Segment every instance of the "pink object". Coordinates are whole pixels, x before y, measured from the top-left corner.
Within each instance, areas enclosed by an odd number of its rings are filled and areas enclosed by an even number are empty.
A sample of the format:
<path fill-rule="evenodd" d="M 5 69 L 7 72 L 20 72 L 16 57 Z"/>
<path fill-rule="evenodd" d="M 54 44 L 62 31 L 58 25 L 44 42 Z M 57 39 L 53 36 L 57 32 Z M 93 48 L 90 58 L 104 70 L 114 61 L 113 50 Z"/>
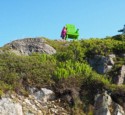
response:
<path fill-rule="evenodd" d="M 66 27 L 63 27 L 61 34 L 62 39 L 64 39 L 66 35 L 67 29 L 66 31 Z"/>

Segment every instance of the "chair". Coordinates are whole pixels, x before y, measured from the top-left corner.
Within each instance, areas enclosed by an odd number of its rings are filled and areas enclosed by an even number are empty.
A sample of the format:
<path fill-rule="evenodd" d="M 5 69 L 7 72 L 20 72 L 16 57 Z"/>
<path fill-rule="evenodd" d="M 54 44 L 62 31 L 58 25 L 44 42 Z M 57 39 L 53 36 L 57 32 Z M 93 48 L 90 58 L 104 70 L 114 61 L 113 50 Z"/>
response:
<path fill-rule="evenodd" d="M 80 29 L 76 29 L 74 25 L 70 24 L 66 24 L 67 33 L 66 34 L 66 38 L 64 39 L 68 40 L 68 38 L 76 40 L 78 40 L 79 32 L 78 34 L 79 30 Z"/>

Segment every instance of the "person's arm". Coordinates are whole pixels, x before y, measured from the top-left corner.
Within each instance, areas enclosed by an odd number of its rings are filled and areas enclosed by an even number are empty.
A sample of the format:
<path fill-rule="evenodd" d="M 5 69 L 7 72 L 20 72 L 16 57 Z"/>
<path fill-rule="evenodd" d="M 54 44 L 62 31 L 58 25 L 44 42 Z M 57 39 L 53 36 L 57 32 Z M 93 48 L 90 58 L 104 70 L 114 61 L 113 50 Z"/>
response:
<path fill-rule="evenodd" d="M 119 32 L 123 32 L 123 29 L 119 30 L 117 31 Z"/>

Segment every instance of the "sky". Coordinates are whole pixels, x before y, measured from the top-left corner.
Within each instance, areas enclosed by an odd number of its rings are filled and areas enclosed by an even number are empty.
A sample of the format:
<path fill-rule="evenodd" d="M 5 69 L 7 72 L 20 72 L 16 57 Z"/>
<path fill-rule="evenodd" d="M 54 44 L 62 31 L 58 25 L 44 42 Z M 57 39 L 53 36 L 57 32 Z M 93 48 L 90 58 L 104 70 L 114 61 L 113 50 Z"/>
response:
<path fill-rule="evenodd" d="M 63 27 L 67 24 L 74 24 L 76 28 L 79 28 L 79 39 L 100 38 L 104 38 L 108 36 L 113 36 L 117 34 L 122 34 L 117 32 L 119 31 L 117 30 L 122 29 L 125 22 L 125 0 L 0 0 L 0 46 L 2 46 L 14 40 L 26 38 L 31 37 L 31 38 L 38 37 L 45 37 L 51 39 L 61 39 L 60 36 L 61 31 Z"/>

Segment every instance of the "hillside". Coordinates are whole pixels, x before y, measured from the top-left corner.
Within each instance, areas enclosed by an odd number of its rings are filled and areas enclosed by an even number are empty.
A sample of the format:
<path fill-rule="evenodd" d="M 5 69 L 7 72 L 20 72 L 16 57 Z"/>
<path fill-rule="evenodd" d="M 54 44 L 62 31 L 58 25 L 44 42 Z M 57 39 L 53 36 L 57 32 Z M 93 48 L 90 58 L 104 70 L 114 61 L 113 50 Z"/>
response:
<path fill-rule="evenodd" d="M 5 114 L 7 110 L 3 110 L 7 107 L 2 103 L 6 101 L 8 106 L 13 105 L 9 102 L 12 102 L 18 103 L 19 108 L 23 113 L 13 112 L 13 111 L 17 111 L 16 109 L 11 112 L 14 115 L 28 115 L 26 114 L 41 115 L 43 114 L 48 115 L 106 115 L 125 115 L 125 35 L 117 35 L 112 37 L 107 37 L 103 39 L 93 38 L 84 40 L 72 41 L 52 40 L 43 37 L 39 38 L 27 38 L 19 40 L 13 41 L 10 43 L 4 45 L 0 50 L 0 94 L 1 98 L 0 102 L 1 114 Z M 14 104 L 11 108 L 16 108 Z M 23 100 L 25 103 L 24 105 Z M 46 106 L 46 108 L 43 107 Z"/>

